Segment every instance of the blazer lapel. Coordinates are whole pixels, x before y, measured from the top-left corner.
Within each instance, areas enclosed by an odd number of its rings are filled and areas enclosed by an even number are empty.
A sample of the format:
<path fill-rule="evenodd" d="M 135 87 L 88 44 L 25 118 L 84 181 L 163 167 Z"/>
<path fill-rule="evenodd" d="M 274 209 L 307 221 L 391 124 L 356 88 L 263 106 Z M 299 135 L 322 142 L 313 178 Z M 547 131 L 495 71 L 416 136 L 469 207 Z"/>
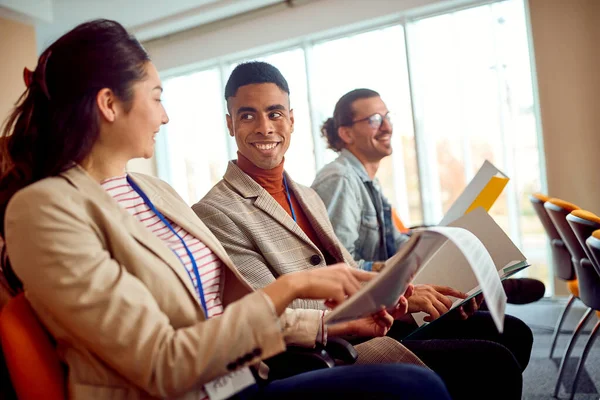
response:
<path fill-rule="evenodd" d="M 285 171 L 289 188 L 294 194 L 297 200 L 301 205 L 305 214 L 314 230 L 317 234 L 321 243 L 329 253 L 330 255 L 334 257 L 340 262 L 345 261 L 337 239 L 330 224 L 328 224 L 329 220 L 326 214 L 320 218 L 319 218 L 312 212 L 321 206 L 303 195 L 305 193 Z"/>
<path fill-rule="evenodd" d="M 320 251 L 316 245 L 312 242 L 300 227 L 293 219 L 269 193 L 249 176 L 245 173 L 232 161 L 230 161 L 226 172 L 224 178 L 243 198 L 256 198 L 254 205 L 263 211 L 272 218 L 291 232 L 313 247 L 316 251 Z"/>
<path fill-rule="evenodd" d="M 160 239 L 147 229 L 136 219 L 125 210 L 119 206 L 117 202 L 95 181 L 81 168 L 81 167 L 77 166 L 61 174 L 81 191 L 99 203 L 110 212 L 110 214 L 118 217 L 127 230 L 138 242 L 165 262 L 179 278 L 188 292 L 193 298 L 197 305 L 200 306 L 200 302 L 196 291 L 192 284 L 179 259 Z M 145 187 L 141 188 L 154 203 L 153 196 L 147 193 Z"/>

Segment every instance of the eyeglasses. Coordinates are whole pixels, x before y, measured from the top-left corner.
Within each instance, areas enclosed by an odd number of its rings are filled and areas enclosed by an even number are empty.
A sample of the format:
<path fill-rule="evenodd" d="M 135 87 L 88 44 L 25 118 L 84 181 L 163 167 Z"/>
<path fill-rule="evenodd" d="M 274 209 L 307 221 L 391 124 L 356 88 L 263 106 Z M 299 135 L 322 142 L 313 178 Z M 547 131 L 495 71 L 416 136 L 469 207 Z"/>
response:
<path fill-rule="evenodd" d="M 384 115 L 379 114 L 381 113 L 376 113 L 364 118 L 358 120 L 352 121 L 352 125 L 353 125 L 360 122 L 367 121 L 371 127 L 375 129 L 379 129 L 383 123 L 384 119 L 391 125 L 393 124 L 390 112 L 389 112 Z"/>

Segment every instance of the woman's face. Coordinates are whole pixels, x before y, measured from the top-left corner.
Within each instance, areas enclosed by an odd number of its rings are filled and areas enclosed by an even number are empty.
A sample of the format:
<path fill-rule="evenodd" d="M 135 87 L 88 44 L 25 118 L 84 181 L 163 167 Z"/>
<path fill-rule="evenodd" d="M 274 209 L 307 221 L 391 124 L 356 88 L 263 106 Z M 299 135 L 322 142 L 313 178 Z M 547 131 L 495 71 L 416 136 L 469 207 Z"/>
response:
<path fill-rule="evenodd" d="M 133 96 L 129 111 L 123 104 L 119 105 L 120 110 L 111 127 L 110 133 L 101 138 L 103 142 L 108 142 L 115 152 L 122 153 L 127 159 L 152 157 L 155 145 L 155 136 L 159 132 L 161 125 L 166 124 L 169 120 L 161 101 L 162 86 L 158 72 L 151 62 L 147 62 L 144 68 L 146 75 L 144 79 L 132 85 Z"/>

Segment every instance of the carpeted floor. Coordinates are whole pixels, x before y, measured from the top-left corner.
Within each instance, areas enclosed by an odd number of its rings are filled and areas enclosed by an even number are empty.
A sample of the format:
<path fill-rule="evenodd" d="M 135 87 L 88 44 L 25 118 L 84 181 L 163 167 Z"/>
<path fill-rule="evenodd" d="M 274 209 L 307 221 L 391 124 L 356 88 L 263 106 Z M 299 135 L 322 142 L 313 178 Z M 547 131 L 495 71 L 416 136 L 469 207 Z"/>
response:
<path fill-rule="evenodd" d="M 534 333 L 534 344 L 531 361 L 524 374 L 523 400 L 533 400 L 552 399 L 561 359 L 572 331 L 583 314 L 585 310 L 584 306 L 580 303 L 573 306 L 563 327 L 552 359 L 548 358 L 554 326 L 565 303 L 561 301 L 543 300 L 537 303 L 521 306 L 509 305 L 506 313 L 519 317 L 531 327 Z M 597 334 L 594 346 L 590 351 L 585 364 L 585 369 L 580 376 L 575 396 L 575 400 L 600 400 L 600 334 Z M 592 327 L 599 320 L 593 315 L 578 340 L 567 365 L 558 398 L 563 399 L 569 398 L 576 367 Z"/>

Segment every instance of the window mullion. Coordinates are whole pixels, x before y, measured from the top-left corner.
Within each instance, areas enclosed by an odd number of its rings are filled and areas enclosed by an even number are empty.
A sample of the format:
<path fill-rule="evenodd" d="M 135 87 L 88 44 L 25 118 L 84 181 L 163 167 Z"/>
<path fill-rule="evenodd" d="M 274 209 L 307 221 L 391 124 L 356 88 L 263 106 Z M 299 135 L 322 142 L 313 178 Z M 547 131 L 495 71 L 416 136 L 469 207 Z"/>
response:
<path fill-rule="evenodd" d="M 422 108 L 421 101 L 419 96 L 415 89 L 416 80 L 413 67 L 418 57 L 416 54 L 417 47 L 412 48 L 411 43 L 411 23 L 403 23 L 408 76 L 409 78 L 409 89 L 411 97 L 413 124 L 415 135 L 416 156 L 419 174 L 419 181 L 424 224 L 436 224 L 442 219 L 441 199 L 439 178 L 435 145 L 430 138 L 425 134 L 424 125 L 424 117 L 421 112 Z"/>

